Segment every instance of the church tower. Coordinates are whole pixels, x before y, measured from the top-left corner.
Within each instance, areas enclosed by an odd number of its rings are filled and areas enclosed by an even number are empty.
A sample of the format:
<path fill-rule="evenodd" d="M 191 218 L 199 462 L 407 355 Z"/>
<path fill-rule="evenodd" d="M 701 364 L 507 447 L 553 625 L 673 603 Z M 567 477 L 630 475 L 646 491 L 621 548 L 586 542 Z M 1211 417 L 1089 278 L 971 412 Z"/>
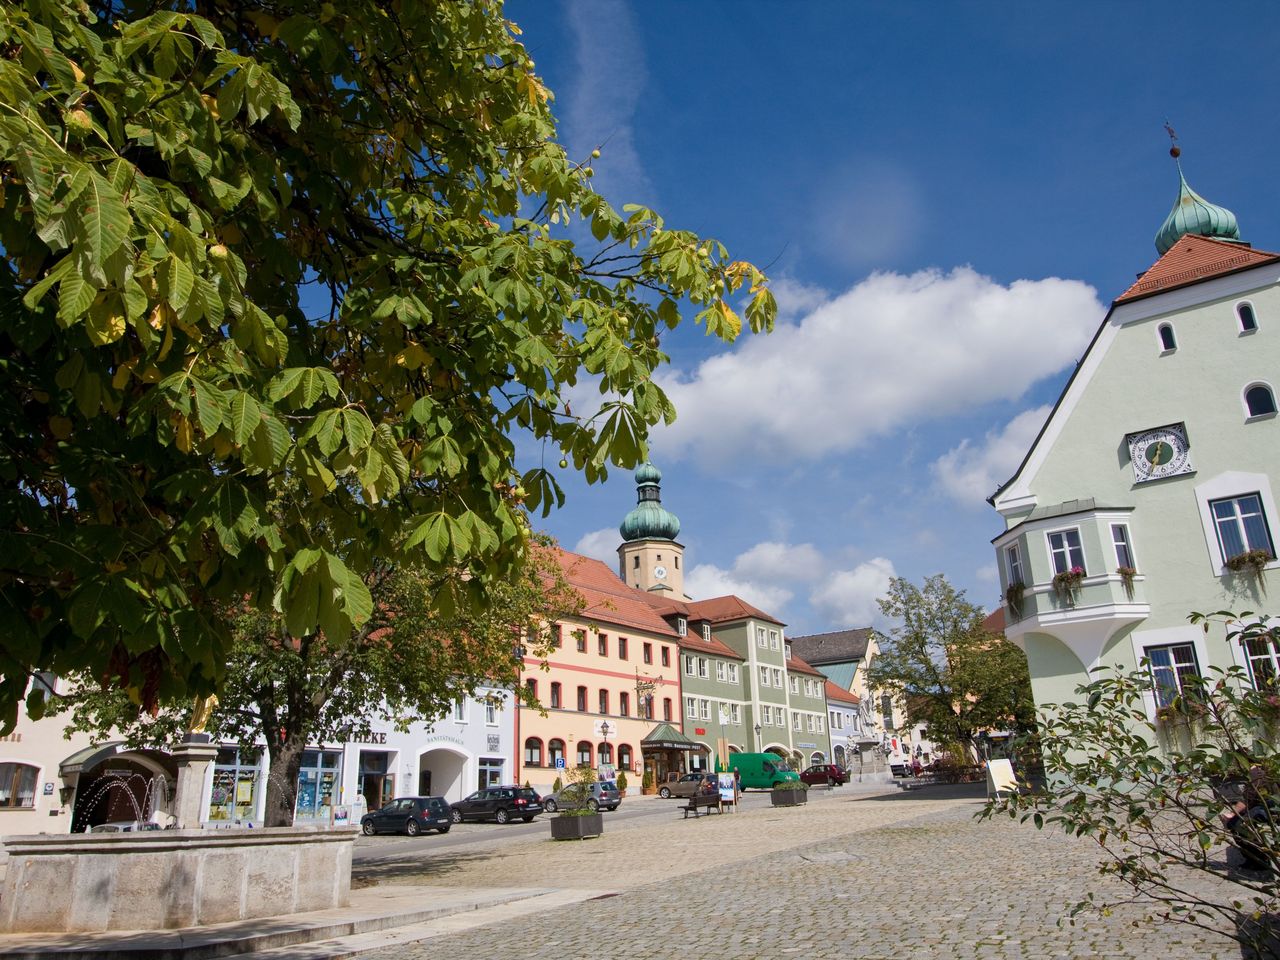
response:
<path fill-rule="evenodd" d="M 687 600 L 683 587 L 683 546 L 676 541 L 680 528 L 679 518 L 662 507 L 660 497 L 661 472 L 651 463 L 645 462 L 634 471 L 637 488 L 637 506 L 628 513 L 619 528 L 623 541 L 618 550 L 620 578 L 628 585 L 642 590 L 658 592 L 677 600 Z"/>

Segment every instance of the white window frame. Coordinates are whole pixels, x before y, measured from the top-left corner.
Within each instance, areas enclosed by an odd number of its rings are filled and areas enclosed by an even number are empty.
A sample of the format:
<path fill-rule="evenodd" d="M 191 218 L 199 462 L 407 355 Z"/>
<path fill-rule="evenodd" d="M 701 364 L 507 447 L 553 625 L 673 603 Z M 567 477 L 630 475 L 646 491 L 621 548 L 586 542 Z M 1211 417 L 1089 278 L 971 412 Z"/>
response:
<path fill-rule="evenodd" d="M 1045 531 L 1045 541 L 1049 556 L 1051 569 L 1054 576 L 1078 566 L 1087 573 L 1088 569 L 1085 559 L 1081 530 L 1080 526 L 1073 526 Z M 1055 550 L 1052 539 L 1056 536 L 1062 537 L 1063 546 L 1061 551 Z M 1066 566 L 1060 569 L 1058 565 L 1057 552 L 1065 553 Z M 1070 534 L 1074 534 L 1076 544 L 1074 548 L 1067 541 Z M 1074 562 L 1073 550 L 1078 551 L 1079 557 L 1079 563 Z"/>
<path fill-rule="evenodd" d="M 686 716 L 689 719 L 697 719 L 697 699 L 691 696 L 685 696 Z"/>
<path fill-rule="evenodd" d="M 709 679 L 709 666 L 707 658 L 703 657 L 697 657 L 698 671 L 698 677 L 704 679 Z"/>
<path fill-rule="evenodd" d="M 711 625 L 708 623 L 702 623 L 701 630 L 702 636 L 705 641 L 710 642 L 711 638 Z"/>
<path fill-rule="evenodd" d="M 1009 584 L 1019 583 L 1026 584 L 1019 546 L 1016 542 L 1005 547 L 1006 570 Z"/>
<path fill-rule="evenodd" d="M 816 732 L 821 733 L 825 733 L 825 718 L 820 714 L 815 715 Z"/>
<path fill-rule="evenodd" d="M 1277 512 L 1269 475 L 1228 470 L 1194 487 L 1207 549 L 1207 557 L 1212 575 L 1216 577 L 1226 573 L 1225 561 L 1211 507 L 1212 502 L 1255 494 L 1259 496 L 1268 530 L 1272 537 L 1273 549 L 1275 544 L 1276 521 L 1280 516 Z M 1280 565 L 1274 561 L 1265 568 L 1270 571 Z"/>
<path fill-rule="evenodd" d="M 703 721 L 709 721 L 711 716 L 710 705 L 710 701 L 702 697 L 699 701 L 699 718 Z"/>
<path fill-rule="evenodd" d="M 799 678 L 794 675 L 790 677 L 790 690 L 792 694 L 799 694 Z"/>
<path fill-rule="evenodd" d="M 770 649 L 775 651 L 780 649 L 780 635 L 779 631 L 770 629 L 769 632 Z"/>
<path fill-rule="evenodd" d="M 691 677 L 696 676 L 696 672 L 695 657 L 691 654 L 684 655 L 685 675 Z"/>
<path fill-rule="evenodd" d="M 1109 522 L 1109 529 L 1117 568 L 1121 566 L 1128 566 L 1136 570 L 1137 566 L 1128 524 L 1124 522 Z M 1128 555 L 1128 563 L 1124 562 L 1121 555 L 1122 548 Z M 1117 531 L 1122 535 L 1117 537 Z"/>
<path fill-rule="evenodd" d="M 768 706 L 764 706 L 762 710 L 761 722 L 763 726 L 772 726 L 772 712 Z"/>
<path fill-rule="evenodd" d="M 677 635 L 683 637 L 687 635 L 687 619 L 683 617 L 677 617 Z"/>
<path fill-rule="evenodd" d="M 487 726 L 498 726 L 498 706 L 491 702 L 485 702 L 485 717 Z"/>
<path fill-rule="evenodd" d="M 453 721 L 460 723 L 468 723 L 468 712 L 466 708 L 466 703 L 465 699 L 455 700 L 453 707 Z"/>
<path fill-rule="evenodd" d="M 762 665 L 759 668 L 759 680 L 761 686 L 770 686 L 769 677 L 769 668 Z"/>
<path fill-rule="evenodd" d="M 785 712 L 784 707 L 778 706 L 774 708 L 776 715 L 776 725 L 780 727 L 785 727 Z"/>
<path fill-rule="evenodd" d="M 778 668 L 771 668 L 773 681 L 772 685 L 778 688 L 783 688 L 782 670 Z"/>
<path fill-rule="evenodd" d="M 1260 327 L 1258 320 L 1257 310 L 1254 304 L 1249 299 L 1244 299 L 1236 302 L 1234 306 L 1234 311 L 1237 321 L 1238 334 L 1243 336 L 1256 334 Z M 1241 313 L 1241 307 L 1247 307 L 1253 320 L 1254 326 L 1250 328 L 1246 328 L 1244 324 L 1244 319 Z"/>
<path fill-rule="evenodd" d="M 1184 625 L 1173 627 L 1134 631 L 1129 635 L 1135 663 L 1139 664 L 1145 659 L 1149 659 L 1147 651 L 1154 648 L 1188 644 L 1194 647 L 1197 664 L 1203 677 L 1206 666 L 1212 662 L 1208 656 L 1204 632 L 1200 626 Z M 1155 696 L 1152 691 L 1146 691 L 1143 696 L 1148 720 L 1154 722 L 1156 707 Z M 1238 665 L 1245 666 L 1240 644 L 1231 644 L 1232 654 Z"/>
<path fill-rule="evenodd" d="M 730 662 L 726 665 L 728 672 L 728 682 L 735 684 L 739 683 L 738 664 Z"/>
<path fill-rule="evenodd" d="M 1270 394 L 1273 406 L 1280 408 L 1278 403 L 1276 390 L 1271 383 L 1265 380 L 1253 380 L 1246 384 L 1241 391 L 1240 400 L 1243 413 L 1246 422 L 1255 422 L 1272 419 L 1278 415 L 1275 411 L 1253 414 L 1250 409 L 1246 395 L 1252 390 L 1260 387 L 1266 389 Z"/>
<path fill-rule="evenodd" d="M 757 647 L 764 649 L 768 649 L 768 635 L 766 630 L 764 627 L 758 626 L 756 627 Z"/>
<path fill-rule="evenodd" d="M 792 729 L 796 732 L 801 732 L 802 726 L 801 716 L 797 711 L 792 711 Z"/>

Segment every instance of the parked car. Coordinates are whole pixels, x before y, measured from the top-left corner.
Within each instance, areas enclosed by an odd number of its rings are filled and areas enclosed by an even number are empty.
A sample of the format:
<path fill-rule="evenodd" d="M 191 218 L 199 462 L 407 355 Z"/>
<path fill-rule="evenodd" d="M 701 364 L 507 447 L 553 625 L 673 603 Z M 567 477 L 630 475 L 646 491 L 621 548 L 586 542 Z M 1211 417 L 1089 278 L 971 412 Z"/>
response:
<path fill-rule="evenodd" d="M 601 809 L 615 811 L 620 805 L 622 797 L 616 783 L 612 781 L 598 781 L 585 786 L 589 786 L 589 794 L 584 805 L 593 812 Z M 555 812 L 562 807 L 572 806 L 576 799 L 574 792 L 577 788 L 572 784 L 559 791 L 543 798 L 544 809 L 549 813 Z"/>
<path fill-rule="evenodd" d="M 801 780 L 807 784 L 821 784 L 842 785 L 848 782 L 848 773 L 840 765 L 829 763 L 811 765 L 800 774 Z"/>
<path fill-rule="evenodd" d="M 544 810 L 541 798 L 533 789 L 514 785 L 490 787 L 477 791 L 462 800 L 451 804 L 451 815 L 454 823 L 460 823 L 466 820 L 493 820 L 502 825 L 516 818 L 529 822 Z"/>
<path fill-rule="evenodd" d="M 443 834 L 448 832 L 453 822 L 449 805 L 443 797 L 430 796 L 401 797 L 393 800 L 378 810 L 367 813 L 361 818 L 361 829 L 366 836 L 385 832 L 406 834 L 415 837 L 424 829 L 434 829 Z"/>
<path fill-rule="evenodd" d="M 700 771 L 682 775 L 678 780 L 663 784 L 659 789 L 659 796 L 663 798 L 678 797 L 690 797 L 703 792 L 704 782 L 711 774 L 706 771 Z"/>
<path fill-rule="evenodd" d="M 120 821 L 108 822 L 96 825 L 90 828 L 89 833 L 105 833 L 151 831 L 162 829 L 158 822 L 135 820 L 133 821 Z"/>

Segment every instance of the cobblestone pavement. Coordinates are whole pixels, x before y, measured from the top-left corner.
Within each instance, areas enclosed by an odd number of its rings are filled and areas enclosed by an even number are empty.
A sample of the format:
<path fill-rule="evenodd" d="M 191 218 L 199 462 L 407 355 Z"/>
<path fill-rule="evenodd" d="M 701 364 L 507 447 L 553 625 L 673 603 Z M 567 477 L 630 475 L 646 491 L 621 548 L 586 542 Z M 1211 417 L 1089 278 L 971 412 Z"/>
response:
<path fill-rule="evenodd" d="M 383 883 L 589 887 L 617 895 L 413 945 L 364 954 L 373 960 L 507 955 L 525 960 L 574 960 L 587 957 L 672 958 L 692 954 L 720 958 L 1081 958 L 1085 957 L 1220 960 L 1240 957 L 1239 948 L 1230 940 L 1183 925 L 1133 925 L 1139 914 L 1130 907 L 1062 924 L 1069 906 L 1090 891 L 1119 899 L 1124 888 L 1097 876 L 1091 843 L 1010 822 L 975 823 L 976 799 L 900 798 L 853 798 L 688 821 L 673 820 L 580 843 L 529 842 L 463 856 L 437 858 L 380 878 Z"/>

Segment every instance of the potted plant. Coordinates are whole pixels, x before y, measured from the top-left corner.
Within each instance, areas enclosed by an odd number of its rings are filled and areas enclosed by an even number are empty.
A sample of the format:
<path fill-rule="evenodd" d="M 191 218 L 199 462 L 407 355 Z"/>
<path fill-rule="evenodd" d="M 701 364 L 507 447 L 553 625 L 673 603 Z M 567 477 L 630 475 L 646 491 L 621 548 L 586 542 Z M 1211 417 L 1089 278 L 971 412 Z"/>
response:
<path fill-rule="evenodd" d="M 560 800 L 563 805 L 559 813 L 550 819 L 552 840 L 582 839 L 599 836 L 603 833 L 603 813 L 591 810 L 587 805 L 592 793 L 591 787 L 596 781 L 595 771 L 589 767 L 579 767 L 566 772 L 567 785 L 560 794 Z"/>
<path fill-rule="evenodd" d="M 1021 580 L 1010 582 L 1005 592 L 1005 601 L 1013 620 L 1022 619 L 1025 585 Z"/>
<path fill-rule="evenodd" d="M 616 782 L 621 796 L 625 798 L 628 784 L 627 776 L 625 771 L 619 771 Z"/>
<path fill-rule="evenodd" d="M 771 800 L 773 806 L 793 806 L 807 803 L 807 795 L 808 785 L 802 781 L 796 781 L 782 784 L 771 789 Z"/>
<path fill-rule="evenodd" d="M 1122 565 L 1116 568 L 1116 572 L 1120 577 L 1128 600 L 1132 601 L 1134 598 L 1134 579 L 1137 572 L 1135 568 L 1128 566 Z"/>
<path fill-rule="evenodd" d="M 1253 574 L 1256 578 L 1260 589 L 1265 593 L 1264 569 L 1274 558 L 1268 550 L 1262 549 L 1251 549 L 1226 559 L 1225 566 L 1234 573 L 1248 572 Z"/>
<path fill-rule="evenodd" d="M 1080 588 L 1085 575 L 1084 569 L 1079 566 L 1073 566 L 1068 570 L 1055 574 L 1052 581 L 1053 587 L 1058 600 L 1064 605 L 1073 606 L 1077 600 Z"/>
<path fill-rule="evenodd" d="M 652 795 L 657 792 L 652 773 L 647 770 L 642 776 L 642 782 L 641 791 L 642 795 Z"/>

